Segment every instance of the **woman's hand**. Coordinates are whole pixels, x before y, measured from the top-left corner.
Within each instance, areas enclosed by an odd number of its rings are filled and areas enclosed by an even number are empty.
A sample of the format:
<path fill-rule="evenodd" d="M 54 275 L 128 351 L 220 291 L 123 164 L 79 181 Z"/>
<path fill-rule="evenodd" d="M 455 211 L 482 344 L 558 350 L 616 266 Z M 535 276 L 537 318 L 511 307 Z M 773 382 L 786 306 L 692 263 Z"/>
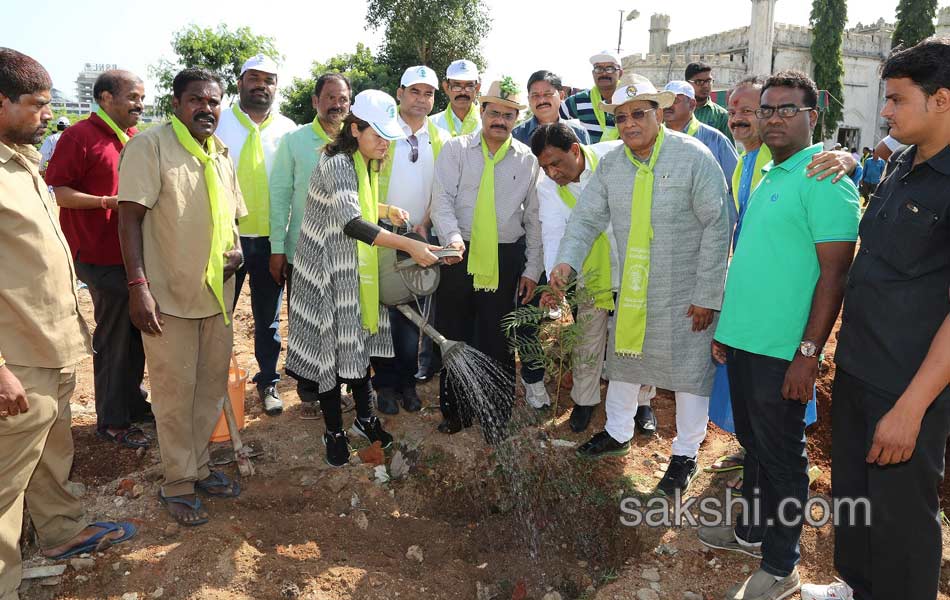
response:
<path fill-rule="evenodd" d="M 438 262 L 438 258 L 431 252 L 434 250 L 441 250 L 441 247 L 421 242 L 415 241 L 409 248 L 409 253 L 412 259 L 418 264 L 424 267 L 428 267 Z"/>

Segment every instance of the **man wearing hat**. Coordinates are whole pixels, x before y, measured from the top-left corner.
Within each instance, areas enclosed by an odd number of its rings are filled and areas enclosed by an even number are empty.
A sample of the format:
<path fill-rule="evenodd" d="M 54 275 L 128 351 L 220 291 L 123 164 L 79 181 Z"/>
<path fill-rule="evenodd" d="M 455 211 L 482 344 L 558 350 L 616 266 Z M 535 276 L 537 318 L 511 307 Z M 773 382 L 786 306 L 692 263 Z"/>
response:
<path fill-rule="evenodd" d="M 97 434 L 105 440 L 130 448 L 147 447 L 149 442 L 143 431 L 132 424 L 154 420 L 143 383 L 145 356 L 140 333 L 130 321 L 128 279 L 123 263 L 118 232 L 118 167 L 120 153 L 130 138 L 137 134 L 136 126 L 144 108 L 144 83 L 132 72 L 121 70 L 108 70 L 99 75 L 92 89 L 98 109 L 63 134 L 46 174 L 46 182 L 53 187 L 60 210 L 60 223 L 70 246 L 78 278 L 87 284 L 93 303 L 96 326 L 93 338 Z"/>
<path fill-rule="evenodd" d="M 340 73 L 329 72 L 322 75 L 316 81 L 311 101 L 317 113 L 312 122 L 301 126 L 281 139 L 268 178 L 270 197 L 270 238 L 271 252 L 269 264 L 271 276 L 278 286 L 287 285 L 288 306 L 292 299 L 293 267 L 296 244 L 301 230 L 312 174 L 318 164 L 322 149 L 338 133 L 349 110 L 351 98 L 350 81 Z M 316 388 L 308 388 L 309 383 L 297 380 L 297 392 L 302 403 L 301 419 L 320 419 Z M 349 399 L 349 408 L 352 409 L 352 397 L 348 396 L 343 399 Z"/>
<path fill-rule="evenodd" d="M 216 134 L 227 146 L 238 177 L 248 214 L 240 220 L 241 245 L 245 261 L 236 274 L 233 304 L 237 303 L 246 276 L 250 281 L 251 305 L 254 322 L 254 349 L 259 371 L 254 378 L 266 415 L 281 414 L 283 406 L 275 385 L 278 381 L 277 364 L 281 346 L 279 317 L 283 288 L 270 275 L 270 203 L 268 179 L 281 138 L 296 129 L 296 125 L 288 118 L 272 110 L 277 93 L 277 66 L 272 58 L 259 53 L 244 62 L 238 81 L 239 102 L 223 112 Z"/>
<path fill-rule="evenodd" d="M 604 50 L 590 57 L 595 86 L 568 97 L 561 106 L 561 113 L 564 118 L 574 118 L 579 119 L 589 133 L 591 143 L 619 139 L 612 115 L 604 111 L 601 106 L 604 100 L 612 98 L 623 72 L 619 55 L 610 50 Z"/>
<path fill-rule="evenodd" d="M 48 136 L 43 142 L 40 148 L 41 160 L 40 164 L 41 170 L 41 176 L 45 176 L 45 171 L 49 162 L 51 159 L 57 144 L 62 134 L 71 124 L 68 117 L 62 116 L 57 120 L 56 127 L 56 131 Z"/>
<path fill-rule="evenodd" d="M 669 91 L 658 92 L 650 82 L 643 80 L 618 89 L 603 110 L 614 115 L 623 146 L 606 154 L 579 197 L 565 231 L 551 279 L 554 289 L 561 289 L 582 266 L 595 240 L 609 223 L 617 240 L 621 283 L 610 337 L 605 375 L 612 383 L 606 399 L 607 427 L 578 449 L 580 455 L 594 457 L 627 453 L 632 437 L 640 387 L 650 385 L 674 391 L 676 400 L 677 437 L 673 441 L 673 457 L 657 491 L 672 496 L 677 490 L 685 491 L 697 471 L 696 457 L 707 428 L 709 398 L 715 370 L 709 350 L 721 301 L 731 232 L 725 203 L 730 201 L 721 169 L 706 148 L 690 136 L 667 130 L 662 123 L 662 110 L 672 105 L 676 97 Z"/>
<path fill-rule="evenodd" d="M 672 105 L 663 110 L 663 116 L 666 127 L 670 130 L 681 132 L 694 137 L 705 145 L 713 154 L 721 168 L 726 179 L 727 187 L 732 194 L 731 184 L 738 158 L 734 147 L 727 137 L 714 128 L 699 121 L 694 114 L 696 106 L 695 92 L 693 86 L 685 81 L 671 81 L 664 87 L 665 91 L 670 91 L 676 95 L 676 99 Z M 733 224 L 737 218 L 734 203 L 730 203 L 730 219 Z"/>
<path fill-rule="evenodd" d="M 461 262 L 442 268 L 442 280 L 437 292 L 437 329 L 449 339 L 465 341 L 497 361 L 514 375 L 514 360 L 500 325 L 501 318 L 515 308 L 517 298 L 523 305 L 531 299 L 543 268 L 536 182 L 539 174 L 538 164 L 530 149 L 510 136 L 520 110 L 527 108 L 520 101 L 518 87 L 510 77 L 492 83 L 488 93 L 480 98 L 482 131 L 454 138 L 444 145 L 437 162 L 432 217 L 441 243 L 464 252 Z M 440 385 L 440 400 L 444 420 L 438 429 L 445 433 L 454 433 L 471 424 L 471 407 L 460 406 L 443 370 Z M 484 432 L 489 443 L 502 439 L 514 396 L 497 399 L 498 422 Z"/>
<path fill-rule="evenodd" d="M 448 133 L 438 127 L 428 116 L 433 107 L 438 80 L 432 68 L 420 65 L 410 67 L 404 71 L 396 96 L 399 102 L 397 121 L 405 136 L 391 142 L 379 178 L 379 201 L 408 211 L 410 229 L 424 240 L 429 239 L 431 225 L 430 212 L 435 164 L 444 143 L 451 139 Z M 423 341 L 423 352 L 419 351 L 419 329 L 394 308 L 389 309 L 395 358 L 373 358 L 374 383 L 379 411 L 390 415 L 398 413 L 400 405 L 408 412 L 419 411 L 421 403 L 415 389 L 417 372 L 424 353 L 429 353 L 425 360 L 431 360 L 431 341 L 427 336 Z M 424 309 L 431 315 L 431 307 Z"/>
<path fill-rule="evenodd" d="M 449 98 L 449 106 L 443 111 L 431 117 L 437 126 L 449 132 L 452 137 L 476 133 L 481 129 L 481 123 L 476 106 L 480 90 L 480 77 L 477 66 L 472 61 L 462 59 L 451 62 L 446 71 L 446 78 L 443 84 L 443 90 Z"/>

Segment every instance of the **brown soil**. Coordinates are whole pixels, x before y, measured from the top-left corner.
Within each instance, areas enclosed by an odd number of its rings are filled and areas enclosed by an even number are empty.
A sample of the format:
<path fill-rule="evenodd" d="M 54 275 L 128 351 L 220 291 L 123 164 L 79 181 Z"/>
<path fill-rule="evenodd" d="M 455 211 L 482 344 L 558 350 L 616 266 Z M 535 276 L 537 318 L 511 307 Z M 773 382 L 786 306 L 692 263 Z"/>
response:
<path fill-rule="evenodd" d="M 57 586 L 23 585 L 24 600 L 165 598 L 182 599 L 471 599 L 483 587 L 482 597 L 539 599 L 554 589 L 564 598 L 631 599 L 650 583 L 640 578 L 643 567 L 659 568 L 659 598 L 679 600 L 687 590 L 715 598 L 757 566 L 755 560 L 704 551 L 690 527 L 628 529 L 619 524 L 618 494 L 648 493 L 658 481 L 654 474 L 668 458 L 675 419 L 672 396 L 662 391 L 654 403 L 660 425 L 657 438 L 635 437 L 634 450 L 624 459 L 610 459 L 557 472 L 543 466 L 574 461 L 571 449 L 547 446 L 546 452 L 561 453 L 559 461 L 524 465 L 524 477 L 540 477 L 529 519 L 540 533 L 539 556 L 531 557 L 525 543 L 522 517 L 513 508 L 508 482 L 475 428 L 450 437 L 435 432 L 439 419 L 436 382 L 419 386 L 425 410 L 385 419 L 412 466 L 407 477 L 382 485 L 374 482 L 372 467 L 360 464 L 332 470 L 323 463 L 322 422 L 299 420 L 300 406 L 293 384 L 286 378 L 279 386 L 287 410 L 275 419 L 263 414 L 253 386 L 247 386 L 247 438 L 264 445 L 265 455 L 255 460 L 257 475 L 242 481 L 244 491 L 238 500 L 208 500 L 211 523 L 194 529 L 175 527 L 156 499 L 160 472 L 157 446 L 140 455 L 96 438 L 91 359 L 82 364 L 72 405 L 76 451 L 72 478 L 85 486 L 83 497 L 90 517 L 132 519 L 140 526 L 140 534 L 128 543 L 93 555 L 95 566 L 81 572 L 69 567 Z M 819 422 L 810 430 L 809 456 L 823 473 L 812 489 L 822 495 L 830 492 L 830 384 L 833 368 L 819 382 Z M 820 529 L 806 528 L 802 541 L 802 580 L 832 581 L 833 532 L 830 524 Z M 235 316 L 235 351 L 241 365 L 249 369 L 253 362 L 251 317 L 245 292 Z M 703 467 L 738 446 L 732 437 L 712 426 L 699 456 Z M 590 434 L 573 434 L 567 426 L 567 395 L 564 391 L 547 427 L 549 437 L 582 443 Z M 691 496 L 722 495 L 724 477 L 702 473 L 690 489 Z M 114 496 L 122 478 L 131 478 L 145 489 L 138 499 Z M 90 298 L 81 294 L 84 315 L 92 323 Z M 603 410 L 598 408 L 591 431 L 603 427 Z M 406 557 L 411 545 L 420 547 L 422 560 Z M 944 505 L 950 504 L 950 484 L 944 483 Z M 24 554 L 35 560 L 36 547 L 28 546 Z"/>

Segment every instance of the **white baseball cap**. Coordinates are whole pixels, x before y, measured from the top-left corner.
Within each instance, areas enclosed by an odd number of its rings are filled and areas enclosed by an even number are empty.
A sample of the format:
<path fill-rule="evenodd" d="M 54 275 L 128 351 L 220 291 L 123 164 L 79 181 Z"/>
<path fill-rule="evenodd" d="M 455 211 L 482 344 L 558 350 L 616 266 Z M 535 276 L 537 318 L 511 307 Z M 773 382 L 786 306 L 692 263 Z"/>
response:
<path fill-rule="evenodd" d="M 277 75 L 278 71 L 276 62 L 271 58 L 261 53 L 260 53 L 246 60 L 241 70 L 240 75 L 242 75 L 249 70 L 256 70 L 265 73 Z"/>
<path fill-rule="evenodd" d="M 64 117 L 60 117 L 57 121 L 57 125 L 63 125 L 68 127 L 71 123 L 68 117 L 62 116 Z"/>
<path fill-rule="evenodd" d="M 613 63 L 619 66 L 621 65 L 621 59 L 617 53 L 609 49 L 605 49 L 597 53 L 590 57 L 591 66 L 600 63 Z"/>
<path fill-rule="evenodd" d="M 429 85 L 438 90 L 438 79 L 433 69 L 423 65 L 406 68 L 403 74 L 400 83 L 401 87 L 408 87 L 415 84 L 422 83 Z"/>
<path fill-rule="evenodd" d="M 659 109 L 663 109 L 672 105 L 675 100 L 675 94 L 669 91 L 664 91 L 658 92 L 652 83 L 645 78 L 630 85 L 619 87 L 613 95 L 611 103 L 602 103 L 601 108 L 606 112 L 613 114 L 617 108 L 625 104 L 636 101 L 648 101 L 656 103 Z"/>
<path fill-rule="evenodd" d="M 471 61 L 462 59 L 452 62 L 448 67 L 446 71 L 446 78 L 459 81 L 479 81 L 480 77 L 477 65 Z"/>
<path fill-rule="evenodd" d="M 695 91 L 692 85 L 686 81 L 680 80 L 669 81 L 663 90 L 672 92 L 678 95 L 684 95 L 691 99 L 695 100 Z"/>
<path fill-rule="evenodd" d="M 397 122 L 397 108 L 395 100 L 388 94 L 379 90 L 365 90 L 357 94 L 350 107 L 350 112 L 355 116 L 369 123 L 375 132 L 385 139 L 390 141 L 406 137 L 404 132 Z"/>

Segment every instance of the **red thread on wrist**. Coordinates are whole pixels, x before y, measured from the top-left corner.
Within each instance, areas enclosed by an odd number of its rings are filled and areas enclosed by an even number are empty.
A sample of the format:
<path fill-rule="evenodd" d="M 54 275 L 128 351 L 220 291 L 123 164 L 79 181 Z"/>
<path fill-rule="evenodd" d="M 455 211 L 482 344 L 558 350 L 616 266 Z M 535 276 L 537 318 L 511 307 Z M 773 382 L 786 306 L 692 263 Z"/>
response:
<path fill-rule="evenodd" d="M 132 280 L 128 282 L 128 288 L 136 287 L 142 285 L 146 285 L 150 282 L 145 278 L 138 278 Z"/>

